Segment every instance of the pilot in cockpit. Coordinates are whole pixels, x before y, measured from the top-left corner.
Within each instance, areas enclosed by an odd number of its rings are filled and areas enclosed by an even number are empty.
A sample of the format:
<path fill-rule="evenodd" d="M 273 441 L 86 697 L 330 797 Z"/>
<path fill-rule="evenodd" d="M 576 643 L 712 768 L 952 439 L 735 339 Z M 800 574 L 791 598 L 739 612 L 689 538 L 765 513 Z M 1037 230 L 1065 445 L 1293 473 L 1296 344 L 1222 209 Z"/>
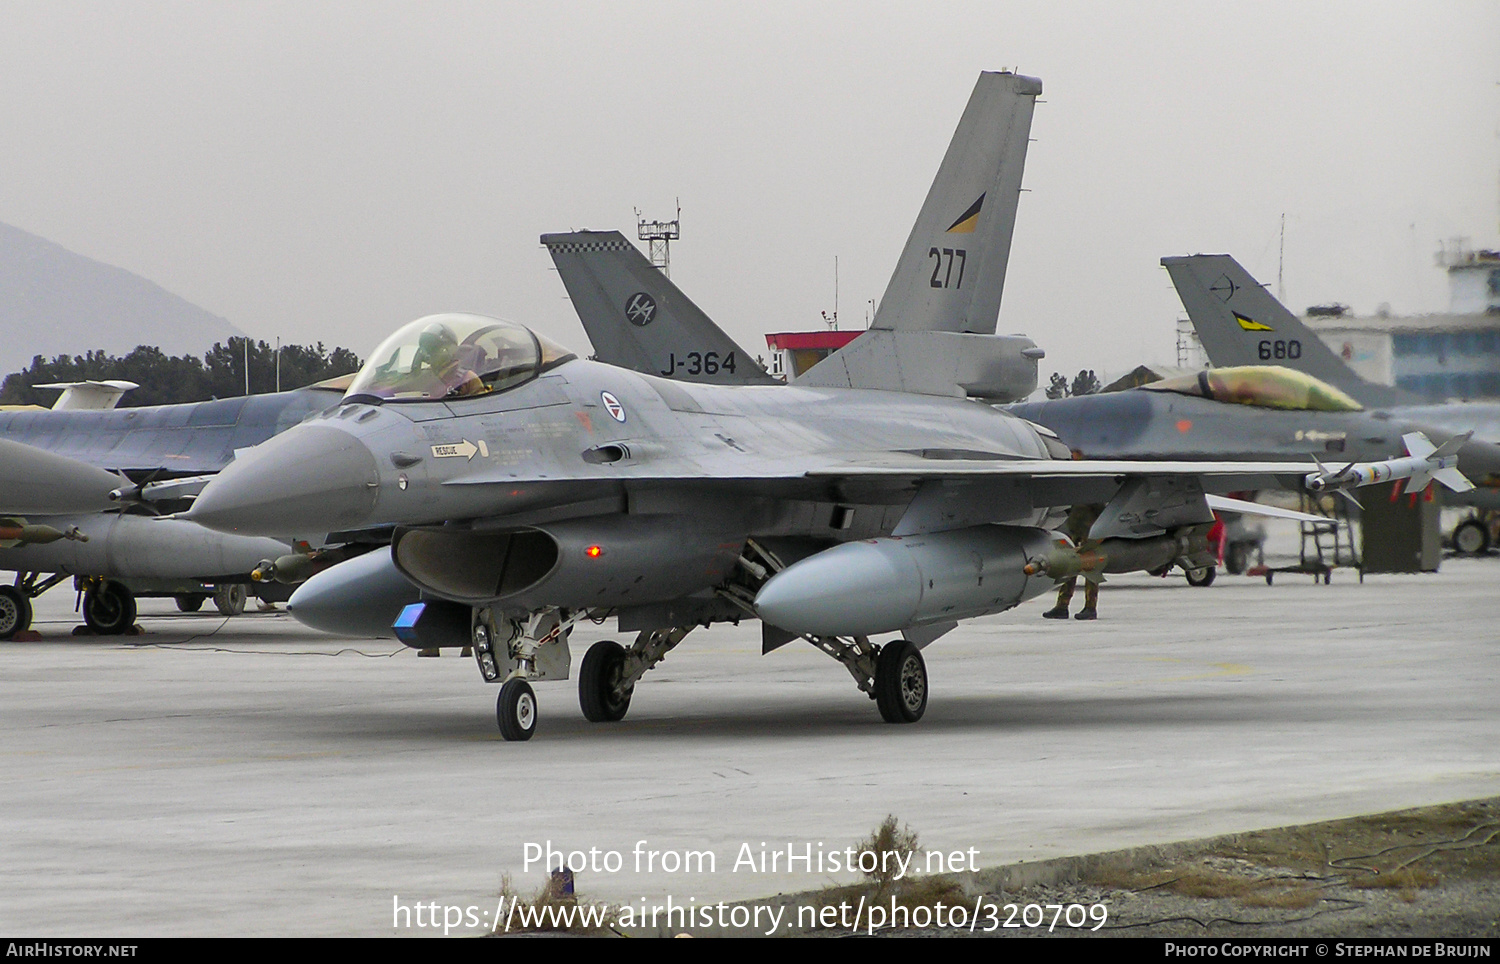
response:
<path fill-rule="evenodd" d="M 425 371 L 442 384 L 443 390 L 431 393 L 432 397 L 463 397 L 485 393 L 487 389 L 475 369 L 481 368 L 483 349 L 474 344 L 460 345 L 456 336 L 446 324 L 435 322 L 426 327 L 419 336 L 417 352 L 413 360 L 413 372 Z"/>

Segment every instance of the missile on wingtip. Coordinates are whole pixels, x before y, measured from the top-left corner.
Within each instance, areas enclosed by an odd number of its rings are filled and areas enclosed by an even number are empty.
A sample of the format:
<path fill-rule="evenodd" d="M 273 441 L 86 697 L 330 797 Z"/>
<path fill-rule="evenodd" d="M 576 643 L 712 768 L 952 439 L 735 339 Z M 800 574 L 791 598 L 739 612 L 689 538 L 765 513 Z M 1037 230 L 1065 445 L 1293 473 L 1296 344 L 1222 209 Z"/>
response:
<path fill-rule="evenodd" d="M 1392 480 L 1407 479 L 1406 493 L 1419 492 L 1435 481 L 1455 492 L 1467 492 L 1475 487 L 1458 469 L 1458 450 L 1473 436 L 1471 431 L 1451 438 L 1440 447 L 1435 447 L 1422 432 L 1411 432 L 1402 437 L 1409 455 L 1375 462 L 1351 463 L 1338 471 L 1330 471 L 1319 463 L 1321 471 L 1306 476 L 1306 488 L 1315 493 L 1361 486 Z"/>

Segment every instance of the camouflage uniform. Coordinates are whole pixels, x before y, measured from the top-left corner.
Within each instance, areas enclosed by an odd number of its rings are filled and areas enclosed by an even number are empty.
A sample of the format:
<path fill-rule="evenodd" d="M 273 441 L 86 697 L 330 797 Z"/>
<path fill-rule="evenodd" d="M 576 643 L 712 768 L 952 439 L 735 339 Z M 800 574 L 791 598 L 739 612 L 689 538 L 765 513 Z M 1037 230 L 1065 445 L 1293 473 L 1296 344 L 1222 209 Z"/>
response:
<path fill-rule="evenodd" d="M 1081 547 L 1088 537 L 1089 530 L 1102 512 L 1104 505 L 1096 504 L 1073 506 L 1061 530 L 1073 541 L 1075 546 Z M 1074 594 L 1079 577 L 1075 575 L 1060 584 L 1055 607 L 1043 613 L 1044 618 L 1065 619 L 1069 616 L 1069 605 Z M 1074 617 L 1080 620 L 1092 620 L 1097 618 L 1098 583 L 1085 579 L 1085 605 Z"/>

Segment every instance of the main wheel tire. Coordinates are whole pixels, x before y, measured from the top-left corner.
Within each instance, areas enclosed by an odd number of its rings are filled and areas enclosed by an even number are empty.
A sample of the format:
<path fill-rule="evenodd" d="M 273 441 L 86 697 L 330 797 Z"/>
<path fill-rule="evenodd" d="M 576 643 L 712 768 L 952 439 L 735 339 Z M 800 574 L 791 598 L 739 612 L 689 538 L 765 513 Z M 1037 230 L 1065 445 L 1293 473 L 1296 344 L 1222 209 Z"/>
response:
<path fill-rule="evenodd" d="M 928 694 L 928 679 L 924 661 L 917 646 L 904 638 L 884 645 L 877 654 L 874 687 L 877 706 L 883 719 L 889 723 L 912 723 L 920 720 L 925 711 Z"/>
<path fill-rule="evenodd" d="M 221 615 L 228 617 L 237 616 L 244 612 L 246 601 L 246 590 L 243 584 L 225 584 L 218 587 L 213 596 L 215 605 Z"/>
<path fill-rule="evenodd" d="M 1225 559 L 1225 566 L 1227 571 L 1235 575 L 1243 574 L 1248 567 L 1250 548 L 1249 543 L 1231 543 L 1226 550 Z"/>
<path fill-rule="evenodd" d="M 175 597 L 176 604 L 179 611 L 185 613 L 192 613 L 200 611 L 207 597 L 200 594 L 180 594 Z"/>
<path fill-rule="evenodd" d="M 10 586 L 0 586 L 0 640 L 8 640 L 30 627 L 33 614 L 30 599 L 20 590 Z"/>
<path fill-rule="evenodd" d="M 618 686 L 626 658 L 626 650 L 615 641 L 605 640 L 594 643 L 587 652 L 581 664 L 579 676 L 579 702 L 585 718 L 591 722 L 615 722 L 623 719 L 628 710 L 633 692 L 633 686 L 619 693 Z"/>
<path fill-rule="evenodd" d="M 1206 587 L 1212 585 L 1216 577 L 1216 567 L 1209 566 L 1199 569 L 1185 570 L 1186 579 L 1189 584 L 1196 587 Z"/>
<path fill-rule="evenodd" d="M 137 614 L 136 598 L 119 582 L 108 581 L 85 592 L 83 604 L 83 616 L 85 623 L 99 635 L 119 635 L 128 631 L 134 624 Z"/>
<path fill-rule="evenodd" d="M 1470 519 L 1461 523 L 1453 529 L 1452 542 L 1455 550 L 1466 555 L 1483 555 L 1490 549 L 1490 538 L 1488 529 L 1484 523 L 1476 519 Z"/>
<path fill-rule="evenodd" d="M 517 678 L 508 681 L 501 688 L 497 701 L 497 720 L 502 737 L 507 741 L 526 741 L 532 737 L 536 729 L 538 714 L 536 698 L 532 689 L 525 680 Z"/>

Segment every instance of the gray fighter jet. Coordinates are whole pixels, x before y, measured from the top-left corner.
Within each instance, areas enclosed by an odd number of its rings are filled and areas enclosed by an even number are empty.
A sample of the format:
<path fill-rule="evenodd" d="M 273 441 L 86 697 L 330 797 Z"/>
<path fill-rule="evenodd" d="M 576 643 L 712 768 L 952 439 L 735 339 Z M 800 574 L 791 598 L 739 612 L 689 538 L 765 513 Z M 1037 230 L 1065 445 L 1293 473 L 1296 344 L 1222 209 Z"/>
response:
<path fill-rule="evenodd" d="M 1272 364 L 1300 371 L 1333 385 L 1372 409 L 1372 417 L 1379 421 L 1421 427 L 1435 434 L 1474 433 L 1475 440 L 1500 445 L 1500 404 L 1457 402 L 1436 405 L 1400 388 L 1372 383 L 1362 378 L 1228 254 L 1162 258 L 1209 359 L 1217 366 Z M 1478 484 L 1466 494 L 1448 494 L 1446 502 L 1494 511 L 1500 508 L 1500 472 L 1466 459 L 1464 472 Z M 1452 534 L 1454 544 L 1474 553 L 1488 548 L 1489 529 L 1475 518 L 1462 521 Z"/>
<path fill-rule="evenodd" d="M 890 723 L 920 719 L 930 692 L 921 649 L 967 618 L 1005 610 L 1048 590 L 1077 557 L 1047 524 L 1074 502 L 1106 503 L 1090 537 L 1102 557 L 1176 559 L 1201 553 L 1211 493 L 1328 480 L 1312 463 L 1076 461 L 1049 434 L 978 399 L 1021 398 L 1036 385 L 1030 339 L 993 336 L 1032 106 L 1040 82 L 1001 72 L 982 75 L 870 331 L 830 358 L 823 378 L 786 386 L 694 384 L 584 360 L 520 325 L 472 315 L 436 315 L 405 326 L 377 348 L 340 406 L 245 453 L 207 485 L 186 517 L 225 532 L 265 535 L 340 529 L 344 538 L 389 532 L 391 563 L 423 598 L 399 611 L 394 632 L 410 645 L 472 645 L 484 679 L 501 683 L 497 719 L 506 739 L 529 739 L 538 719 L 532 680 L 568 677 L 567 631 L 581 619 L 616 617 L 621 631 L 640 633 L 630 648 L 603 641 L 588 650 L 579 673 L 579 699 L 587 719 L 621 720 L 641 677 L 696 626 L 759 617 L 766 652 L 801 637 L 842 663 Z M 373 552 L 309 579 L 297 596 L 358 621 L 391 605 Z M 1384 472 L 1440 471 L 1451 467 L 1441 450 Z M 879 647 L 871 636 L 897 634 Z"/>
<path fill-rule="evenodd" d="M 197 610 L 210 595 L 225 614 L 242 610 L 251 574 L 266 560 L 286 560 L 283 570 L 298 567 L 287 544 L 276 540 L 221 534 L 190 522 L 160 517 L 184 509 L 208 478 L 233 459 L 236 450 L 247 449 L 339 400 L 343 386 L 331 383 L 295 391 L 190 404 L 115 409 L 98 403 L 0 411 L 0 569 L 17 573 L 13 586 L 0 586 L 0 639 L 9 639 L 30 626 L 33 598 L 71 577 L 83 591 L 82 612 L 85 623 L 101 635 L 125 632 L 135 621 L 137 595 L 174 596 L 184 611 Z M 256 591 L 274 598 L 278 594 L 268 586 Z"/>
<path fill-rule="evenodd" d="M 1406 453 L 1404 435 L 1427 427 L 1372 414 L 1347 395 L 1308 376 L 1286 368 L 1250 366 L 1166 380 L 1142 390 L 1011 406 L 1010 411 L 1053 431 L 1071 450 L 1085 457 L 1147 459 L 1322 459 L 1342 463 L 1397 458 Z M 745 357 L 740 348 L 618 232 L 584 232 L 542 236 L 601 361 L 680 380 L 712 382 L 722 377 L 702 365 L 662 364 L 668 359 Z M 1481 442 L 1464 442 L 1459 453 L 1465 473 L 1481 477 L 1500 470 L 1500 448 Z M 643 324 L 631 317 L 630 306 L 642 303 L 656 306 L 652 317 Z M 1213 568 L 1187 571 L 1189 581 L 1201 586 L 1213 581 Z M 1230 544 L 1230 571 L 1241 571 L 1243 545 Z"/>

